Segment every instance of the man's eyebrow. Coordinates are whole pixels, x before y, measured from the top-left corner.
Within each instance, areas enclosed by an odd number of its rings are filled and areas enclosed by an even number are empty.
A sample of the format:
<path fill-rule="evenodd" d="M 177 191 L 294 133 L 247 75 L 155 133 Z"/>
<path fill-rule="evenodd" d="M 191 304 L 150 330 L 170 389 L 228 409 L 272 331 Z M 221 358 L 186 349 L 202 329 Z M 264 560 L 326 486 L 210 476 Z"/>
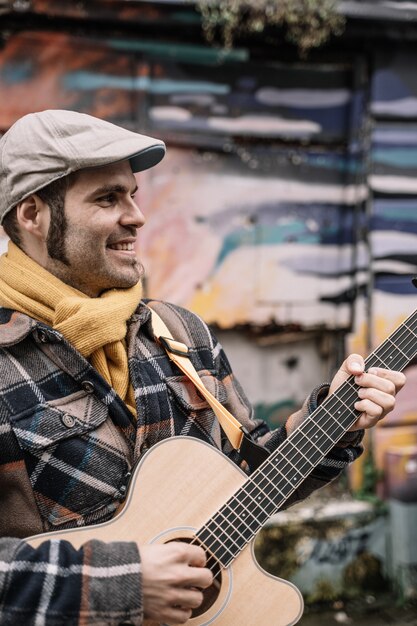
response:
<path fill-rule="evenodd" d="M 91 198 L 95 197 L 96 198 L 100 196 L 104 196 L 111 193 L 117 193 L 124 194 L 128 193 L 134 195 L 138 190 L 137 184 L 133 190 L 128 189 L 126 186 L 118 184 L 112 185 L 107 184 L 97 188 L 92 192 L 90 193 L 88 197 Z"/>

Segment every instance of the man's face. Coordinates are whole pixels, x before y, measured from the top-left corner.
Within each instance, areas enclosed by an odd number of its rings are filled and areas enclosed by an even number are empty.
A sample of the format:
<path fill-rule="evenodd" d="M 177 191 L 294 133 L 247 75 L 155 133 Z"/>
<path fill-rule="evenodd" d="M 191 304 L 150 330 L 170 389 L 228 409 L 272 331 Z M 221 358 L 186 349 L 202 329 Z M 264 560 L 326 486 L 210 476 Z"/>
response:
<path fill-rule="evenodd" d="M 46 262 L 46 269 L 63 281 L 90 296 L 95 297 L 105 290 L 116 288 L 128 288 L 136 284 L 143 275 L 143 267 L 136 256 L 135 246 L 137 231 L 144 223 L 144 217 L 135 202 L 134 197 L 137 190 L 137 185 L 128 160 L 107 166 L 82 170 L 78 173 L 74 183 L 66 193 L 65 202 L 65 213 L 66 223 L 60 249 L 61 255 L 55 258 L 48 254 Z"/>

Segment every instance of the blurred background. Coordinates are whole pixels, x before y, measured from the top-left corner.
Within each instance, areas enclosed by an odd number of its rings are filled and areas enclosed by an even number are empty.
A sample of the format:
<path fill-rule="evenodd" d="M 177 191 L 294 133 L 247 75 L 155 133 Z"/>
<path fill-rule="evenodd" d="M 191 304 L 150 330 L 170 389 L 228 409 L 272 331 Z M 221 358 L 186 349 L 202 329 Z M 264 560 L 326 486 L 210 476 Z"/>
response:
<path fill-rule="evenodd" d="M 148 221 L 139 238 L 139 253 L 146 267 L 145 295 L 167 300 L 196 311 L 215 329 L 258 415 L 274 427 L 301 403 L 314 386 L 330 378 L 349 350 L 368 355 L 416 309 L 417 294 L 411 280 L 417 268 L 417 1 L 257 0 L 176 0 L 0 0 L 0 132 L 24 114 L 50 108 L 75 109 L 166 140 L 168 153 L 161 165 L 139 176 L 139 201 Z M 367 437 L 366 452 L 351 473 L 310 501 L 274 518 L 258 541 L 258 556 L 267 569 L 296 582 L 310 607 L 322 602 L 334 603 L 326 623 L 358 621 L 346 612 L 345 601 L 361 601 L 359 612 L 380 616 L 388 590 L 396 603 L 411 604 L 417 597 L 417 364 L 412 361 L 406 369 L 408 380 L 393 414 Z M 401 618 L 386 611 L 384 623 L 417 623 L 414 610 Z M 6 250 L 7 240 L 0 232 L 0 251 Z"/>

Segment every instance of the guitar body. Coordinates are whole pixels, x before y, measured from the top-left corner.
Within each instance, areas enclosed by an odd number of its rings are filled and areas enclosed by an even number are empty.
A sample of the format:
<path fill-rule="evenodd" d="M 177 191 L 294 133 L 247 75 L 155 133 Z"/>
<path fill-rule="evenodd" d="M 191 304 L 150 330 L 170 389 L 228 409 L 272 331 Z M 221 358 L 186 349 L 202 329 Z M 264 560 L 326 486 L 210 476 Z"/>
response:
<path fill-rule="evenodd" d="M 189 437 L 175 437 L 159 443 L 146 453 L 133 474 L 126 503 L 120 513 L 108 522 L 83 528 L 39 535 L 26 540 L 34 548 L 46 539 L 65 539 L 78 548 L 91 538 L 105 541 L 136 541 L 138 545 L 168 542 L 174 540 L 192 540 L 196 531 L 246 482 L 247 476 L 234 464 L 221 453 L 210 445 Z M 212 587 L 202 609 L 186 622 L 190 626 L 235 626 L 253 626 L 258 623 L 264 626 L 290 626 L 298 622 L 302 615 L 303 605 L 302 596 L 295 586 L 264 571 L 255 560 L 252 541 L 242 551 L 229 567 L 222 569 L 219 577 L 220 583 L 216 589 Z M 155 622 L 147 620 L 145 626 L 158 626 Z"/>

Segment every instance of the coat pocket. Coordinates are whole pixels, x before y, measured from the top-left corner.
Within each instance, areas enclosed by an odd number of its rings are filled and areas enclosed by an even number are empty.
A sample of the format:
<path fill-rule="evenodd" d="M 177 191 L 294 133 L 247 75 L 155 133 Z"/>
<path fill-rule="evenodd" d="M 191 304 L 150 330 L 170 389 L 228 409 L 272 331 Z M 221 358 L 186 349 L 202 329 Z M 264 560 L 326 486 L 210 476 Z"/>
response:
<path fill-rule="evenodd" d="M 13 417 L 12 424 L 15 435 L 24 454 L 26 466 L 37 504 L 46 528 L 65 525 L 82 525 L 96 522 L 109 517 L 123 495 L 127 465 L 126 456 L 118 445 L 119 439 L 111 433 L 116 428 L 110 421 L 107 407 L 93 396 L 84 392 L 79 392 L 61 400 L 48 403 L 41 403 Z"/>
<path fill-rule="evenodd" d="M 217 447 L 221 448 L 221 433 L 218 421 L 207 400 L 203 397 L 189 378 L 185 376 L 168 377 L 166 382 L 170 395 L 179 411 L 181 418 L 177 418 L 175 425 L 176 428 L 175 435 L 189 435 L 204 439 L 214 443 Z M 204 385 L 220 403 L 224 404 L 227 399 L 227 394 L 226 389 L 223 383 L 213 376 L 204 373 L 199 375 Z"/>

